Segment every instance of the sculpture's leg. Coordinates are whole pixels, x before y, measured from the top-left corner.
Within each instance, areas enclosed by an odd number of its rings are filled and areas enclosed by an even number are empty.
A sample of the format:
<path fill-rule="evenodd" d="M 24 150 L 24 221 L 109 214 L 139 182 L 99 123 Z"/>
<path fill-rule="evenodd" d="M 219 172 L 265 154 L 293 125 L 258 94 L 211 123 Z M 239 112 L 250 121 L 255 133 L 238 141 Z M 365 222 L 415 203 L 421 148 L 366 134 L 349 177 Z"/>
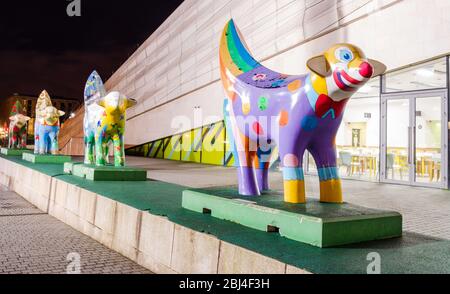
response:
<path fill-rule="evenodd" d="M 265 191 L 269 190 L 268 173 L 268 168 L 256 168 L 255 171 L 256 180 L 260 191 Z"/>
<path fill-rule="evenodd" d="M 237 169 L 239 190 L 239 194 L 247 196 L 260 195 L 260 191 L 256 177 L 253 162 L 256 156 L 257 144 L 249 139 L 246 135 L 240 132 L 232 115 L 228 112 L 227 107 L 229 101 L 225 99 L 224 106 L 224 114 L 228 137 L 232 147 L 232 151 Z"/>
<path fill-rule="evenodd" d="M 8 148 L 11 148 L 9 149 L 13 148 L 13 134 L 10 130 L 8 141 Z"/>
<path fill-rule="evenodd" d="M 109 152 L 109 143 L 105 145 L 104 148 L 104 154 L 106 163 L 108 164 L 110 163 Z"/>
<path fill-rule="evenodd" d="M 39 144 L 39 154 L 45 154 L 46 152 L 47 146 L 46 148 L 47 142 L 46 144 L 47 139 L 47 135 L 40 127 L 40 132 L 39 137 L 40 135 Z"/>
<path fill-rule="evenodd" d="M 245 167 L 242 166 L 238 167 L 238 173 L 239 193 L 240 195 L 249 196 L 261 195 L 258 185 L 255 173 L 255 169 L 252 167 Z"/>
<path fill-rule="evenodd" d="M 84 140 L 85 147 L 84 154 L 84 163 L 87 164 L 95 164 L 95 134 L 92 132 L 88 132 L 85 137 Z"/>
<path fill-rule="evenodd" d="M 304 176 L 302 165 L 301 155 L 295 155 L 291 153 L 280 153 L 281 158 L 283 165 L 283 169 L 284 197 L 284 201 L 290 203 L 306 203 L 306 198 Z"/>
<path fill-rule="evenodd" d="M 258 185 L 260 191 L 264 191 L 269 190 L 269 185 L 268 176 L 269 172 L 271 155 L 273 150 L 272 151 L 272 146 L 269 144 L 260 143 L 258 147 L 257 156 L 258 161 L 257 164 L 255 171 L 257 181 Z"/>
<path fill-rule="evenodd" d="M 39 153 L 39 148 L 40 144 L 39 142 L 40 138 L 39 129 L 39 125 L 36 118 L 34 129 L 35 137 L 34 148 L 34 152 L 35 154 Z"/>
<path fill-rule="evenodd" d="M 104 166 L 106 163 L 104 156 L 103 150 L 105 142 L 107 142 L 106 139 L 101 137 L 102 136 L 97 136 L 97 138 L 95 142 L 95 161 L 97 166 Z"/>
<path fill-rule="evenodd" d="M 309 150 L 315 160 L 317 167 L 319 176 L 320 184 L 320 201 L 327 203 L 341 203 L 343 202 L 341 181 L 339 177 L 338 170 L 336 163 L 336 150 L 334 146 L 332 147 L 324 148 L 320 149 L 316 148 Z"/>
<path fill-rule="evenodd" d="M 21 149 L 26 149 L 27 145 L 27 131 L 25 127 L 24 128 L 22 131 L 21 144 Z"/>
<path fill-rule="evenodd" d="M 58 132 L 56 129 L 55 131 L 51 131 L 49 134 L 49 139 L 50 147 L 49 145 L 50 150 L 49 150 L 52 155 L 54 155 L 58 154 L 59 149 L 58 142 Z"/>
<path fill-rule="evenodd" d="M 304 174 L 302 166 L 303 164 L 303 156 L 305 148 L 306 140 L 305 138 L 300 144 L 298 138 L 293 137 L 288 129 L 283 129 L 280 133 L 280 140 L 279 144 L 281 165 L 282 165 L 284 189 L 284 201 L 290 203 L 305 203 L 306 201 L 305 185 L 304 180 Z"/>
<path fill-rule="evenodd" d="M 115 133 L 113 137 L 114 151 L 114 158 L 115 166 L 119 167 L 120 166 L 124 166 L 125 164 L 124 144 L 123 139 L 123 135 L 116 134 Z"/>
<path fill-rule="evenodd" d="M 238 139 L 240 144 L 235 147 L 237 151 L 238 159 L 238 174 L 239 190 L 239 194 L 248 196 L 257 195 L 261 194 L 258 184 L 255 172 L 254 162 L 256 158 L 256 153 L 257 147 L 256 143 L 252 141 L 244 135 L 240 135 L 240 138 L 236 138 Z"/>
<path fill-rule="evenodd" d="M 10 130 L 8 133 L 8 148 L 11 148 L 12 144 L 12 133 Z"/>
<path fill-rule="evenodd" d="M 94 136 L 91 134 L 87 134 L 85 137 L 85 154 L 84 163 L 87 164 L 92 164 L 96 163 L 94 161 Z"/>

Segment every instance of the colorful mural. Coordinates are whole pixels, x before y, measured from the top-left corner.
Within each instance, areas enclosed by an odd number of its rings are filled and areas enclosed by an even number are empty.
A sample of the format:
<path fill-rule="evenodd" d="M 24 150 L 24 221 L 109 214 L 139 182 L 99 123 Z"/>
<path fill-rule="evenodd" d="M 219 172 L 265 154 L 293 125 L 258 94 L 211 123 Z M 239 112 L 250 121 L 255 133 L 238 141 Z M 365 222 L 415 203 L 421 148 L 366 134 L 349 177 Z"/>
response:
<path fill-rule="evenodd" d="M 179 161 L 190 162 L 230 167 L 235 166 L 235 162 L 228 134 L 226 130 L 224 121 L 220 121 L 215 123 L 181 133 L 127 149 L 126 155 L 173 160 Z M 275 168 L 277 157 L 277 150 L 274 150 L 270 164 L 270 166 Z"/>
<path fill-rule="evenodd" d="M 273 149 L 278 146 L 283 169 L 284 187 L 284 201 L 292 203 L 304 203 L 306 200 L 302 165 L 304 152 L 308 150 L 315 159 L 320 179 L 320 200 L 324 202 L 343 203 L 341 185 L 336 164 L 335 137 L 343 116 L 344 109 L 349 98 L 371 78 L 384 73 L 386 67 L 379 62 L 367 59 L 361 49 L 351 44 L 338 44 L 331 47 L 323 54 L 309 59 L 307 65 L 311 72 L 303 75 L 288 75 L 275 72 L 265 67 L 253 58 L 242 40 L 239 32 L 232 19 L 225 27 L 220 44 L 220 55 L 221 77 L 227 97 L 224 106 L 225 121 L 230 134 L 235 161 L 238 167 L 239 193 L 243 195 L 259 195 L 268 188 L 268 169 Z"/>

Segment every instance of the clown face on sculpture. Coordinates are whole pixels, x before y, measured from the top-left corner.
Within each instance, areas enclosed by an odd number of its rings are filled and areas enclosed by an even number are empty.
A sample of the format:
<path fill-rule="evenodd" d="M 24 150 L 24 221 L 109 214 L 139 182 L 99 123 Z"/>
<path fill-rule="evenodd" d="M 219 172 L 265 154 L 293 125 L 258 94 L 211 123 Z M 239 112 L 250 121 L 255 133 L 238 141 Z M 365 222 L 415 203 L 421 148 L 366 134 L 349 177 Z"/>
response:
<path fill-rule="evenodd" d="M 290 75 L 277 73 L 263 66 L 251 56 L 232 19 L 224 29 L 220 45 L 220 55 L 221 77 L 227 97 L 224 103 L 224 113 L 227 129 L 230 133 L 236 165 L 238 169 L 239 191 L 240 195 L 260 195 L 262 191 L 269 189 L 268 180 L 268 170 L 273 149 L 278 145 L 283 174 L 285 202 L 296 203 L 306 203 L 303 167 L 303 155 L 307 149 L 315 159 L 320 179 L 320 202 L 343 203 L 342 191 L 336 163 L 335 137 L 342 120 L 346 104 L 351 96 L 370 79 L 384 73 L 386 68 L 382 63 L 366 58 L 362 50 L 352 44 L 339 44 L 332 46 L 321 55 L 309 59 L 307 66 L 312 72 L 302 75 Z"/>
<path fill-rule="evenodd" d="M 108 145 L 112 142 L 114 147 L 114 166 L 125 166 L 124 138 L 126 115 L 126 110 L 136 104 L 135 100 L 127 97 L 120 93 L 114 91 L 108 94 L 106 94 L 102 80 L 95 70 L 89 77 L 85 87 L 84 95 L 85 101 L 84 133 L 85 137 L 85 164 L 95 164 L 98 166 L 103 166 L 107 164 L 109 151 Z"/>

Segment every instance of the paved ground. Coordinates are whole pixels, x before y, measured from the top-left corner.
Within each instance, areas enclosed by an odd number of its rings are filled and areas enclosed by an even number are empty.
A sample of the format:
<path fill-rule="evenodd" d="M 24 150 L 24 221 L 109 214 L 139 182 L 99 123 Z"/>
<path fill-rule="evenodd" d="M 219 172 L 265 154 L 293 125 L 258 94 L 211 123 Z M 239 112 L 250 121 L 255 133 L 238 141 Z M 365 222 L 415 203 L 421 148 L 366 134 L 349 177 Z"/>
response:
<path fill-rule="evenodd" d="M 404 230 L 429 236 L 446 239 L 450 239 L 450 191 L 437 189 L 412 187 L 408 186 L 365 182 L 352 180 L 344 180 L 343 185 L 345 201 L 366 207 L 399 211 L 404 217 Z M 148 169 L 148 177 L 155 179 L 192 187 L 200 187 L 237 185 L 237 176 L 234 168 L 228 168 L 165 160 L 133 157 L 127 157 L 127 164 Z M 319 182 L 317 177 L 311 176 L 306 176 L 306 186 L 308 197 L 319 197 Z M 280 172 L 272 172 L 270 176 L 270 184 L 272 189 L 282 191 L 282 180 Z"/>
<path fill-rule="evenodd" d="M 68 266 L 71 271 L 78 269 L 70 265 L 66 258 L 73 258 L 72 252 L 80 255 L 80 269 L 83 274 L 120 274 L 129 273 L 142 274 L 150 272 L 119 254 L 107 248 L 99 243 L 39 210 L 15 193 L 7 191 L 0 187 L 0 274 L 11 273 L 36 273 L 43 274 L 47 273 L 58 274 L 66 273 Z"/>

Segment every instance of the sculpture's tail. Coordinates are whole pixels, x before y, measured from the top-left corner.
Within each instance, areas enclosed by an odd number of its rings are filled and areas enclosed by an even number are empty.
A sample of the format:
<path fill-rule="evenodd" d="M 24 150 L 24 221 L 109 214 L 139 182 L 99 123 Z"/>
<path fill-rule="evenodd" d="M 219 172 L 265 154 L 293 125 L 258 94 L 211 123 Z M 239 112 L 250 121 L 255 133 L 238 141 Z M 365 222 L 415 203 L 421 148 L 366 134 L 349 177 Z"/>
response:
<path fill-rule="evenodd" d="M 222 35 L 219 48 L 220 70 L 222 81 L 228 97 L 234 101 L 236 93 L 233 90 L 233 85 L 238 77 L 243 74 L 256 68 L 262 65 L 254 59 L 249 52 L 244 42 L 241 38 L 238 30 L 235 25 L 233 20 L 230 20 L 225 26 Z"/>
<path fill-rule="evenodd" d="M 236 77 L 242 74 L 252 70 L 257 67 L 261 66 L 259 62 L 254 59 L 249 52 L 245 43 L 241 38 L 238 30 L 235 25 L 234 21 L 231 19 L 226 25 L 223 31 L 221 40 L 220 45 L 220 54 L 221 67 L 228 70 L 232 75 Z"/>

